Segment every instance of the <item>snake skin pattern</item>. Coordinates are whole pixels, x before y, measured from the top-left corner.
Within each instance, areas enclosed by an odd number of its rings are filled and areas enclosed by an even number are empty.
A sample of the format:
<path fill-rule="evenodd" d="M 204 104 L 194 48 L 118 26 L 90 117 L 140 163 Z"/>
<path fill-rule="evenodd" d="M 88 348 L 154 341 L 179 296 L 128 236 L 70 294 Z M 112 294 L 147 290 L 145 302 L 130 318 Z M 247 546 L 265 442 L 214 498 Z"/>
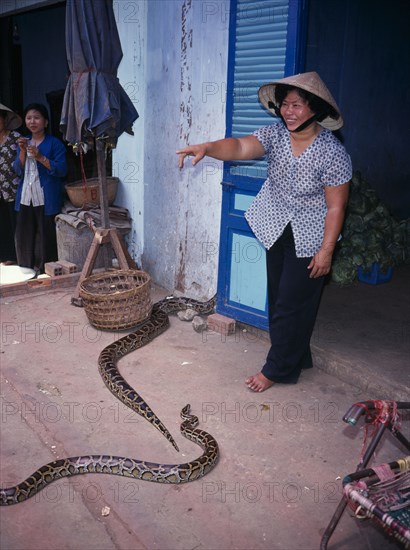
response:
<path fill-rule="evenodd" d="M 51 462 L 38 469 L 29 477 L 18 485 L 0 490 L 0 505 L 9 505 L 24 502 L 52 482 L 65 477 L 89 473 L 111 474 L 160 483 L 180 484 L 195 480 L 207 474 L 215 465 L 219 456 L 218 444 L 210 434 L 197 428 L 199 418 L 189 414 L 190 405 L 186 405 L 181 412 L 182 419 L 181 430 L 182 435 L 202 447 L 204 451 L 196 460 L 181 464 L 158 464 L 130 458 L 110 455 L 88 455 L 66 458 Z M 131 409 L 146 419 L 162 433 L 173 445 L 178 450 L 176 443 L 167 429 L 144 400 L 126 381 L 118 371 L 117 362 L 123 356 L 148 343 L 168 328 L 169 322 L 168 314 L 183 309 L 192 308 L 200 314 L 210 313 L 215 305 L 215 297 L 206 303 L 184 298 L 166 298 L 154 304 L 151 316 L 136 328 L 133 332 L 105 347 L 99 358 L 99 369 L 104 382 L 113 394 Z"/>
<path fill-rule="evenodd" d="M 168 328 L 169 324 L 168 314 L 186 309 L 193 309 L 199 314 L 205 314 L 211 312 L 215 306 L 215 297 L 205 303 L 183 297 L 172 297 L 163 299 L 153 305 L 152 313 L 148 320 L 139 325 L 136 330 L 104 348 L 99 357 L 99 371 L 108 389 L 129 408 L 146 419 L 154 426 L 170 441 L 178 452 L 178 447 L 171 434 L 145 401 L 127 382 L 118 371 L 117 362 L 123 356 L 147 344 Z"/>

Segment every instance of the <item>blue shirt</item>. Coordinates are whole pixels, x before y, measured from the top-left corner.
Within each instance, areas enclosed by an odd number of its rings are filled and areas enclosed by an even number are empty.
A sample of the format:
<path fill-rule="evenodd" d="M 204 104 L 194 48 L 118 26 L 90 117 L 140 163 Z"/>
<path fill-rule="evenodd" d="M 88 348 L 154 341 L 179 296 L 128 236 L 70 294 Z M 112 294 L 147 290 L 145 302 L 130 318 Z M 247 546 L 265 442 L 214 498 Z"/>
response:
<path fill-rule="evenodd" d="M 269 250 L 281 235 L 287 224 L 291 223 L 297 257 L 312 257 L 321 247 L 324 234 L 324 227 L 327 208 L 325 197 L 325 187 L 346 184 L 352 178 L 352 168 L 350 158 L 341 142 L 328 129 L 322 129 L 313 142 L 302 154 L 296 157 L 292 153 L 290 133 L 281 121 L 259 129 L 253 133 L 263 146 L 268 159 L 268 178 L 246 213 L 245 217 L 258 240 Z"/>
<path fill-rule="evenodd" d="M 51 215 L 59 213 L 61 209 L 62 197 L 62 185 L 61 178 L 65 176 L 67 172 L 66 151 L 64 144 L 56 137 L 46 134 L 43 140 L 38 146 L 39 152 L 49 160 L 50 164 L 50 171 L 38 161 L 37 164 L 40 182 L 44 192 L 44 211 L 45 215 Z M 17 190 L 15 204 L 15 209 L 19 212 L 24 178 L 24 171 L 19 159 L 20 149 L 18 146 L 16 159 L 13 164 L 13 169 L 20 178 L 19 184 Z"/>

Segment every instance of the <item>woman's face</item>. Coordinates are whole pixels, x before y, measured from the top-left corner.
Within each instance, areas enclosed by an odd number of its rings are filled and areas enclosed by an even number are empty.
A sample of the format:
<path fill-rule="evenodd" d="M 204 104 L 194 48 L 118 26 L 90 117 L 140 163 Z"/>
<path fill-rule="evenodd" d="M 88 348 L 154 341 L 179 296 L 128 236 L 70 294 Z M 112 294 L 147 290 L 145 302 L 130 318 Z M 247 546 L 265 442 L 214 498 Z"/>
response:
<path fill-rule="evenodd" d="M 25 124 L 28 130 L 33 134 L 40 133 L 44 132 L 45 128 L 47 127 L 48 121 L 39 111 L 33 109 L 28 111 L 25 117 Z"/>
<path fill-rule="evenodd" d="M 280 108 L 280 112 L 285 122 L 287 127 L 290 131 L 294 131 L 296 129 L 307 120 L 313 116 L 314 112 L 310 108 L 307 102 L 300 96 L 296 90 L 291 90 L 285 97 Z"/>

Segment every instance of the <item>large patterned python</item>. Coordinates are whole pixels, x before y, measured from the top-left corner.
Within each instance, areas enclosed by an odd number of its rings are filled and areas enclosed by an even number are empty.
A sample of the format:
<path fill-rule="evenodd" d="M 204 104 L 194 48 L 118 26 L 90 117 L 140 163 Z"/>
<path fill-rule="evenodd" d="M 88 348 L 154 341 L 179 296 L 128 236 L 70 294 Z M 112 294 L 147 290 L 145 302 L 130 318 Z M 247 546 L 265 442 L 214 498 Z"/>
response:
<path fill-rule="evenodd" d="M 101 473 L 124 476 L 153 482 L 177 484 L 192 481 L 205 475 L 214 467 L 218 459 L 219 451 L 217 442 L 210 434 L 197 428 L 198 418 L 189 414 L 190 405 L 186 405 L 181 412 L 182 419 L 181 430 L 182 435 L 202 447 L 204 451 L 196 460 L 181 464 L 158 464 L 130 458 L 110 455 L 88 455 L 66 458 L 51 462 L 38 469 L 29 477 L 18 485 L 0 490 L 0 505 L 9 505 L 19 503 L 27 500 L 53 481 L 70 476 L 89 473 Z M 137 327 L 133 332 L 112 343 L 103 350 L 99 358 L 99 369 L 104 382 L 113 394 L 131 409 L 146 419 L 158 429 L 172 444 L 178 450 L 176 443 L 167 429 L 144 400 L 126 381 L 118 371 L 117 362 L 123 356 L 145 345 L 167 329 L 169 322 L 168 314 L 180 310 L 191 308 L 201 314 L 208 313 L 213 310 L 215 303 L 214 298 L 207 302 L 172 297 L 164 299 L 154 304 L 151 316 Z"/>

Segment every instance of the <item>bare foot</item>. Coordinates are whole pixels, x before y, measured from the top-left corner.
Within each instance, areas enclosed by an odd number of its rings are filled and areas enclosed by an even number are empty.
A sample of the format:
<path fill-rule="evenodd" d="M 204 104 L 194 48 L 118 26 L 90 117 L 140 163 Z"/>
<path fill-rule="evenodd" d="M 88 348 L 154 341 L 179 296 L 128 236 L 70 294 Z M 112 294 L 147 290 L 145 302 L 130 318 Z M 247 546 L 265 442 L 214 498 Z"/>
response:
<path fill-rule="evenodd" d="M 266 378 L 261 372 L 257 374 L 246 379 L 245 384 L 252 390 L 256 392 L 262 392 L 269 388 L 275 383 L 267 378 Z"/>

